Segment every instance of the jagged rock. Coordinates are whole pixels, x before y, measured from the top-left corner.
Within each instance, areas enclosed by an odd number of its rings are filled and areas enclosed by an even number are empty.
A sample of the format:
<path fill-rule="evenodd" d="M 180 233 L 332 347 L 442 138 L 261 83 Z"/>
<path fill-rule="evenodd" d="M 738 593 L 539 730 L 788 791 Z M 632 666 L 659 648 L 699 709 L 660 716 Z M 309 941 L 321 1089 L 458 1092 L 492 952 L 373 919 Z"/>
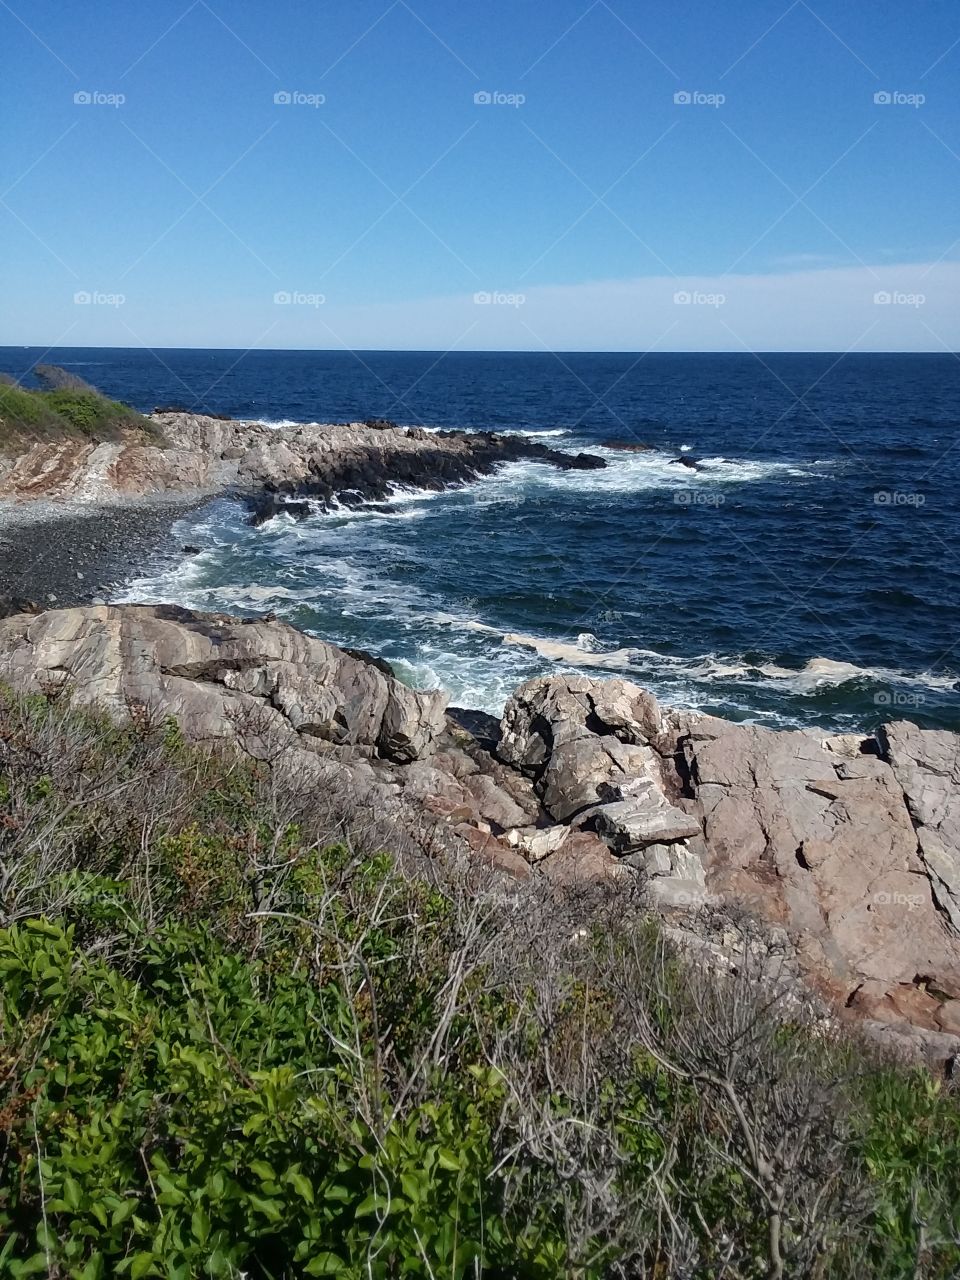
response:
<path fill-rule="evenodd" d="M 523 857 L 502 840 L 492 834 L 483 832 L 471 824 L 465 823 L 454 827 L 454 833 L 460 837 L 479 861 L 493 870 L 501 872 L 517 880 L 528 880 L 532 873 L 530 867 Z"/>
<path fill-rule="evenodd" d="M 565 826 L 554 826 L 538 830 L 517 830 L 508 834 L 514 837 L 517 847 L 530 861 L 535 863 L 556 853 L 572 833 L 572 828 Z"/>
<path fill-rule="evenodd" d="M 661 731 L 657 702 L 639 687 L 623 680 L 597 681 L 580 675 L 535 678 L 520 687 L 509 701 L 504 713 L 498 755 L 531 777 L 547 811 L 558 821 L 565 821 L 602 798 L 602 788 L 629 781 L 650 770 L 654 753 L 644 744 Z"/>
<path fill-rule="evenodd" d="M 921 1028 L 925 1053 L 956 1027 L 960 996 L 960 947 L 955 936 L 960 920 L 960 735 L 923 731 L 911 725 L 888 725 L 876 739 L 801 731 L 775 732 L 687 712 L 661 713 L 650 695 L 626 681 L 565 675 L 532 680 L 518 689 L 506 708 L 498 754 L 529 777 L 550 816 L 577 829 L 593 827 L 623 859 L 625 871 L 639 875 L 648 901 L 660 911 L 698 918 L 706 906 L 746 912 L 769 930 L 783 929 L 793 941 L 798 969 L 808 984 L 871 1023 Z M 537 865 L 547 873 L 568 846 L 558 841 L 560 850 Z"/>
<path fill-rule="evenodd" d="M 586 454 L 571 455 L 520 436 L 457 432 L 411 432 L 388 423 L 302 424 L 281 428 L 177 410 L 156 413 L 153 420 L 163 440 L 157 445 L 138 435 L 120 441 L 96 443 L 75 438 L 40 441 L 16 457 L 0 455 L 0 497 L 30 498 L 39 496 L 103 501 L 123 495 L 210 493 L 232 490 L 248 491 L 255 521 L 262 522 L 283 510 L 302 519 L 311 509 L 302 499 L 313 498 L 324 504 L 338 498 L 383 501 L 398 484 L 442 488 L 478 478 L 512 459 L 534 459 L 565 470 L 605 468 L 604 458 Z"/>
<path fill-rule="evenodd" d="M 431 753 L 444 726 L 444 693 L 416 693 L 368 664 L 280 622 L 246 622 L 223 615 L 193 613 L 172 607 L 115 606 L 52 611 L 36 616 L 18 615 L 0 621 L 0 678 L 19 688 L 34 688 L 55 683 L 68 684 L 77 705 L 93 704 L 113 713 L 124 713 L 131 703 L 177 718 L 187 738 L 197 741 L 244 738 L 271 752 L 285 748 L 350 747 L 405 764 Z"/>
<path fill-rule="evenodd" d="M 596 835 L 585 831 L 571 831 L 559 848 L 540 863 L 539 870 L 549 880 L 558 885 L 572 886 L 601 881 L 610 881 L 625 877 L 629 878 L 631 874 Z"/>
<path fill-rule="evenodd" d="M 696 818 L 669 804 L 660 796 L 657 801 L 647 801 L 634 797 L 601 805 L 588 811 L 600 832 L 606 835 L 615 849 L 624 852 L 632 852 L 648 845 L 676 841 L 700 834 L 701 828 Z"/>
<path fill-rule="evenodd" d="M 519 805 L 487 774 L 477 773 L 466 778 L 463 785 L 465 790 L 472 799 L 478 813 L 503 831 L 513 828 L 525 822 L 528 816 L 527 811 Z"/>
<path fill-rule="evenodd" d="M 658 875 L 669 875 L 673 866 L 671 847 L 664 844 L 653 844 L 643 849 L 624 855 L 623 862 L 650 877 Z"/>
<path fill-rule="evenodd" d="M 70 687 L 75 701 L 121 716 L 138 706 L 176 717 L 186 737 L 198 742 L 233 741 L 252 755 L 302 765 L 305 786 L 326 770 L 377 811 L 416 805 L 417 822 L 441 823 L 480 864 L 521 880 L 537 874 L 562 885 L 635 878 L 650 903 L 712 964 L 734 966 L 743 931 L 718 927 L 716 920 L 750 918 L 767 940 L 783 937 L 782 960 L 841 1017 L 857 1018 L 884 1042 L 942 1060 L 960 1055 L 960 951 L 957 865 L 960 860 L 960 735 L 886 724 L 876 738 L 767 730 L 685 712 L 661 713 L 653 697 L 629 682 L 567 675 L 529 681 L 507 704 L 496 758 L 490 753 L 488 721 L 458 713 L 457 722 L 444 716 L 445 694 L 412 692 L 366 654 L 345 652 L 278 622 L 196 613 L 170 606 L 100 606 L 0 616 L 0 680 L 23 690 Z"/>
<path fill-rule="evenodd" d="M 797 941 L 799 960 L 809 979 L 843 1005 L 869 990 L 874 1013 L 881 1005 L 903 1023 L 918 1015 L 916 999 L 907 1009 L 903 992 L 922 975 L 927 989 L 938 992 L 933 1005 L 960 997 L 960 951 L 943 914 L 938 910 L 903 791 L 892 766 L 880 758 L 878 743 L 860 741 L 861 756 L 852 755 L 851 743 L 838 744 L 806 731 L 778 732 L 711 719 L 678 736 L 696 814 L 702 818 L 706 844 L 707 891 L 726 903 L 739 903 L 753 915 L 772 924 L 783 924 Z M 914 757 L 921 755 L 919 743 L 912 743 Z M 930 750 L 943 749 L 944 743 L 930 743 Z"/>

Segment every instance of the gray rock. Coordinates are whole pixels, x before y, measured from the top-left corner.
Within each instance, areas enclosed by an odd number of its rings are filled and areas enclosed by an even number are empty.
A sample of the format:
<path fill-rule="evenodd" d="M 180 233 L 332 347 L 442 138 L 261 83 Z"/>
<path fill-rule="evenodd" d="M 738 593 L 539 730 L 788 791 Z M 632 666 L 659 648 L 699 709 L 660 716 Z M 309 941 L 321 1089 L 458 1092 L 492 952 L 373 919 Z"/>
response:
<path fill-rule="evenodd" d="M 0 678 L 18 688 L 35 688 L 54 679 L 69 685 L 77 705 L 93 704 L 115 714 L 125 714 L 131 704 L 141 704 L 162 715 L 175 715 L 188 739 L 202 742 L 229 739 L 267 753 L 290 749 L 348 747 L 403 764 L 430 754 L 445 725 L 445 694 L 414 692 L 370 665 L 280 622 L 247 622 L 223 615 L 193 613 L 172 607 L 92 606 L 0 619 Z"/>
<path fill-rule="evenodd" d="M 539 677 L 521 686 L 507 704 L 502 722 L 498 756 L 531 777 L 548 813 L 558 821 L 568 821 L 579 812 L 607 797 L 613 789 L 642 777 L 651 777 L 657 763 L 648 741 L 660 732 L 661 724 L 656 701 L 642 689 L 625 680 L 600 681 L 580 676 Z"/>
<path fill-rule="evenodd" d="M 558 825 L 540 830 L 534 829 L 516 831 L 516 845 L 531 862 L 537 862 L 556 853 L 563 845 L 571 834 L 572 829 L 567 826 Z"/>
<path fill-rule="evenodd" d="M 659 876 L 646 881 L 645 892 L 659 910 L 670 910 L 697 911 L 710 903 L 711 898 L 701 882 L 671 876 Z"/>
<path fill-rule="evenodd" d="M 589 811 L 601 833 L 607 835 L 616 851 L 631 852 L 649 845 L 681 840 L 701 833 L 701 827 L 696 818 L 667 803 L 661 796 L 654 801 L 632 798 L 601 805 Z"/>

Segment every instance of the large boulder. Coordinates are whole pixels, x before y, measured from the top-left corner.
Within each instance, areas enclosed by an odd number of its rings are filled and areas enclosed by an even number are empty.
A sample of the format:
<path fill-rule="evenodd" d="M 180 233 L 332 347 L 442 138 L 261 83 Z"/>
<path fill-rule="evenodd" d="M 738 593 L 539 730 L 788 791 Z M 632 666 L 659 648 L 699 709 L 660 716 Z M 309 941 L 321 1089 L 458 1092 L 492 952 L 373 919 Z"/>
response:
<path fill-rule="evenodd" d="M 558 821 L 567 821 L 609 796 L 620 785 L 648 775 L 654 764 L 654 753 L 646 743 L 660 733 L 661 725 L 656 699 L 631 682 L 619 679 L 600 681 L 583 676 L 538 677 L 522 685 L 508 702 L 503 716 L 498 753 L 501 759 L 531 777 L 548 813 Z"/>

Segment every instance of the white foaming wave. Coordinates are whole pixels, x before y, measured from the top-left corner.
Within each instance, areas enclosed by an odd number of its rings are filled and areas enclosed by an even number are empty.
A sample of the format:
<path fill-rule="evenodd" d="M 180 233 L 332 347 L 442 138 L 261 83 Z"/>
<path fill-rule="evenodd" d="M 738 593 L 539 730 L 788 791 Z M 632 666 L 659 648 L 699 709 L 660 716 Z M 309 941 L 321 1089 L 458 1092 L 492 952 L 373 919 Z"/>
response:
<path fill-rule="evenodd" d="M 544 429 L 511 427 L 486 428 L 467 426 L 456 426 L 420 425 L 419 429 L 432 434 L 451 430 L 461 432 L 468 435 L 475 434 L 515 435 L 532 438 L 549 437 L 559 437 L 574 434 L 569 428 Z"/>
<path fill-rule="evenodd" d="M 309 525 L 305 526 L 302 519 L 282 510 L 257 526 L 260 533 L 290 532 L 306 528 L 311 534 L 325 521 L 334 522 L 339 526 L 347 522 L 361 521 L 372 522 L 379 520 L 413 520 L 425 517 L 429 513 L 422 506 L 412 509 L 404 509 L 414 504 L 424 504 L 453 491 L 410 487 L 397 485 L 383 499 L 355 504 L 341 502 L 335 497 L 327 501 L 312 498 L 296 499 L 306 503 L 309 508 Z"/>
<path fill-rule="evenodd" d="M 308 421 L 296 420 L 285 418 L 278 419 L 262 418 L 252 418 L 243 420 L 270 428 L 278 429 L 303 426 L 314 426 L 319 425 L 315 420 Z"/>
<path fill-rule="evenodd" d="M 822 475 L 829 463 L 765 461 L 727 458 L 720 456 L 698 460 L 696 467 L 680 465 L 675 454 L 659 450 L 629 452 L 589 444 L 588 451 L 603 458 L 607 464 L 603 469 L 562 471 L 548 463 L 535 460 L 516 460 L 508 463 L 482 483 L 487 489 L 515 487 L 524 489 L 547 488 L 609 495 L 660 490 L 686 490 L 756 482 L 778 477 L 795 478 L 813 478 Z"/>
<path fill-rule="evenodd" d="M 585 632 L 573 643 L 520 633 L 500 633 L 503 644 L 527 648 L 552 661 L 574 667 L 612 670 L 647 675 L 654 669 L 674 672 L 699 682 L 741 681 L 748 684 L 789 687 L 790 691 L 801 695 L 814 693 L 823 688 L 840 686 L 853 681 L 916 686 L 947 691 L 957 688 L 956 676 L 920 672 L 912 673 L 884 667 L 868 667 L 822 657 L 813 657 L 799 670 L 771 663 L 751 664 L 740 658 L 708 655 L 693 660 L 630 646 L 604 651 L 594 636 Z M 497 630 L 477 622 L 465 622 L 468 627 L 490 633 Z"/>
<path fill-rule="evenodd" d="M 543 429 L 527 428 L 502 428 L 497 430 L 496 434 L 505 435 L 516 435 L 529 438 L 554 438 L 572 435 L 574 433 L 568 428 Z"/>
<path fill-rule="evenodd" d="M 882 667 L 863 667 L 853 663 L 838 661 L 820 657 L 809 660 L 800 672 L 766 663 L 758 669 L 765 678 L 788 683 L 792 689 L 799 693 L 811 692 L 821 687 L 836 686 L 855 680 L 867 680 L 875 683 L 920 686 L 933 690 L 952 690 L 958 685 L 957 677 L 949 675 L 936 675 L 929 671 L 913 673 Z"/>

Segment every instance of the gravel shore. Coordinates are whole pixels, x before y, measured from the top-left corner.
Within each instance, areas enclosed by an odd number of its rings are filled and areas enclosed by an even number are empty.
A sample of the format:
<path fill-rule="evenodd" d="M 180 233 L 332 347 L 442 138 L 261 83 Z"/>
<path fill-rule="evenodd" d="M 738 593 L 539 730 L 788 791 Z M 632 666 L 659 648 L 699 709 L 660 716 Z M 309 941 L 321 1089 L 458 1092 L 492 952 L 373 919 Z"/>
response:
<path fill-rule="evenodd" d="M 23 597 L 45 607 L 67 607 L 110 599 L 126 581 L 182 553 L 182 541 L 175 536 L 174 524 L 183 516 L 210 501 L 206 498 L 187 502 L 145 501 L 96 505 L 39 500 L 28 503 L 0 503 L 0 596 Z"/>

